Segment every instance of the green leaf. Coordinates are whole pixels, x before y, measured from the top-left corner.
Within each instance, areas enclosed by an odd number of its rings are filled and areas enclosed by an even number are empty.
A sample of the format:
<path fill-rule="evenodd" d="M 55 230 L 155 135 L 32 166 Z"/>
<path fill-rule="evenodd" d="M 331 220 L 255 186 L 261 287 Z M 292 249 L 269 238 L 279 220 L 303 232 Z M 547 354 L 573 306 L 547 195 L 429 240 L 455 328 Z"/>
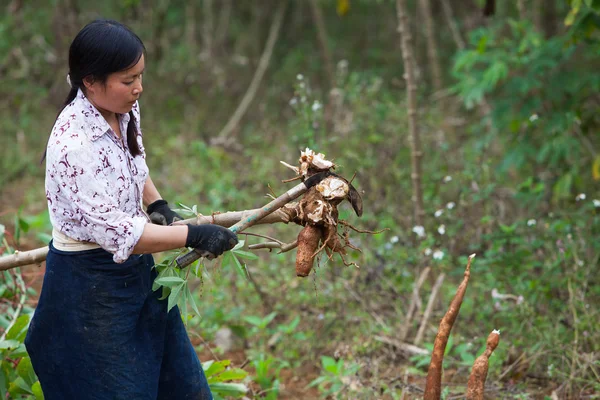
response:
<path fill-rule="evenodd" d="M 183 288 L 184 284 L 184 283 L 181 284 L 172 288 L 168 300 L 168 307 L 167 312 L 169 312 L 177 303 L 179 299 L 181 290 Z"/>
<path fill-rule="evenodd" d="M 572 25 L 576 18 L 580 10 L 581 6 L 581 0 L 572 0 L 571 5 L 571 9 L 566 18 L 565 19 L 564 23 L 567 27 L 568 26 Z"/>
<path fill-rule="evenodd" d="M 18 317 L 15 323 L 6 335 L 6 339 L 10 340 L 12 339 L 17 340 L 21 333 L 25 332 L 29 322 L 29 315 L 25 314 Z"/>
<path fill-rule="evenodd" d="M 230 364 L 230 360 L 222 360 L 220 361 L 216 361 L 212 362 L 204 372 L 207 377 L 213 377 L 218 374 L 224 371 L 225 371 L 226 367 Z"/>
<path fill-rule="evenodd" d="M 246 316 L 245 315 L 244 320 L 255 326 L 260 326 L 262 323 L 263 319 L 259 317 L 255 316 Z"/>
<path fill-rule="evenodd" d="M 24 343 L 20 343 L 18 347 L 10 352 L 10 356 L 15 359 L 22 357 L 28 356 L 27 350 L 26 349 Z"/>
<path fill-rule="evenodd" d="M 5 226 L 1 224 L 0 225 L 0 240 L 1 242 L 4 236 L 5 230 Z"/>
<path fill-rule="evenodd" d="M 270 324 L 277 315 L 277 313 L 276 312 L 272 312 L 263 319 L 263 324 L 265 327 Z"/>
<path fill-rule="evenodd" d="M 30 385 L 26 385 L 28 384 L 21 377 L 17 377 L 16 379 L 9 383 L 9 391 L 10 395 L 14 398 L 18 398 L 18 395 L 25 394 L 34 394 L 32 393 Z"/>
<path fill-rule="evenodd" d="M 0 341 L 0 350 L 9 350 L 16 349 L 21 344 L 19 341 L 15 340 L 2 340 L 4 341 Z"/>
<path fill-rule="evenodd" d="M 247 279 L 248 279 L 247 270 L 246 272 L 245 266 L 242 265 L 239 260 L 235 255 L 236 254 L 232 253 L 232 258 L 234 261 L 234 263 L 238 272 L 239 272 L 241 276 Z"/>
<path fill-rule="evenodd" d="M 211 391 L 223 396 L 239 396 L 243 395 L 248 392 L 248 388 L 246 385 L 239 383 L 227 383 L 217 382 L 212 384 L 209 384 Z"/>
<path fill-rule="evenodd" d="M 325 381 L 328 378 L 324 376 L 321 376 L 315 379 L 312 382 L 311 381 L 307 387 L 313 387 L 318 385 Z"/>
<path fill-rule="evenodd" d="M 573 183 L 573 176 L 571 173 L 567 173 L 562 176 L 554 186 L 553 189 L 553 195 L 555 200 L 565 199 L 571 197 L 571 191 Z"/>
<path fill-rule="evenodd" d="M 8 381 L 5 372 L 3 367 L 2 369 L 2 361 L 0 358 L 0 397 L 1 399 L 5 399 L 7 398 L 8 386 Z"/>
<path fill-rule="evenodd" d="M 186 285 L 187 297 L 189 303 L 196 314 L 200 317 L 201 317 L 201 315 L 195 301 L 195 299 L 193 295 L 190 290 L 188 285 Z"/>
<path fill-rule="evenodd" d="M 206 376 L 207 376 L 207 379 L 209 375 L 205 373 L 211 366 L 215 361 L 213 360 L 209 360 L 209 361 L 202 363 L 201 363 L 203 371 L 204 371 Z"/>
<path fill-rule="evenodd" d="M 20 361 L 17 367 L 17 372 L 20 377 L 27 383 L 28 387 L 30 387 L 37 381 L 37 377 L 33 369 L 31 361 L 29 357 L 23 357 Z"/>
<path fill-rule="evenodd" d="M 323 368 L 327 371 L 332 373 L 335 374 L 338 372 L 337 369 L 337 365 L 336 360 L 328 356 L 322 356 L 321 359 Z"/>
<path fill-rule="evenodd" d="M 235 250 L 234 253 L 239 257 L 251 260 L 257 260 L 258 258 L 259 257 L 255 254 L 250 252 L 239 250 Z"/>
<path fill-rule="evenodd" d="M 158 284 L 168 287 L 173 287 L 181 284 L 185 282 L 182 278 L 174 276 L 169 276 L 171 277 L 166 277 L 158 278 L 154 281 Z"/>
<path fill-rule="evenodd" d="M 39 381 L 36 381 L 32 386 L 31 388 L 32 392 L 36 399 L 37 400 L 44 400 L 44 396 L 42 390 L 41 385 Z"/>
<path fill-rule="evenodd" d="M 219 381 L 240 380 L 245 378 L 248 374 L 247 372 L 243 370 L 238 368 L 236 368 L 232 369 L 226 370 L 219 374 L 217 377 Z"/>

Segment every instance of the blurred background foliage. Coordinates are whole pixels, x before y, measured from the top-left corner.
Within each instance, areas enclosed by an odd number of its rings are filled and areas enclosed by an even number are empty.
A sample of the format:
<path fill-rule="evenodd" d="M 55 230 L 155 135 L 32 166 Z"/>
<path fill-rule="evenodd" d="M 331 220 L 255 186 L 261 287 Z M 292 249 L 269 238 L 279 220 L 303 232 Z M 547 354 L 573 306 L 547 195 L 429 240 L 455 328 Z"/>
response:
<path fill-rule="evenodd" d="M 280 181 L 292 176 L 278 161 L 294 162 L 306 145 L 327 155 L 362 192 L 366 211 L 360 220 L 345 206 L 339 216 L 361 229 L 389 229 L 378 235 L 353 233 L 350 240 L 363 251 L 349 257 L 362 268 L 345 267 L 341 260 L 321 258 L 317 269 L 307 280 L 294 277 L 294 254 L 258 253 L 258 260 L 247 260 L 248 280 L 240 276 L 232 264 L 206 263 L 194 289 L 201 317 L 191 317 L 187 326 L 203 360 L 226 359 L 250 372 L 246 380 L 253 398 L 319 398 L 357 399 L 419 397 L 429 357 L 409 354 L 388 342 L 407 328 L 406 342 L 412 343 L 435 280 L 442 272 L 447 275 L 426 327 L 422 347 L 430 349 L 440 320 L 463 274 L 467 255 L 476 253 L 470 285 L 446 353 L 444 398 L 463 393 L 472 361 L 481 352 L 491 329 L 501 329 L 501 342 L 491 361 L 488 391 L 493 398 L 598 398 L 600 391 L 600 281 L 597 264 L 600 257 L 600 139 L 598 135 L 600 95 L 600 0 L 496 2 L 492 15 L 484 16 L 494 1 L 472 0 L 408 1 L 419 99 L 418 118 L 423 151 L 422 182 L 426 215 L 423 230 L 414 229 L 406 93 L 395 0 L 297 0 L 288 2 L 265 74 L 243 118 L 226 136 L 221 132 L 251 84 L 267 42 L 279 0 L 250 1 L 110 0 L 95 3 L 84 0 L 3 1 L 0 5 L 0 235 L 4 253 L 44 246 L 50 233 L 44 190 L 44 169 L 40 159 L 58 109 L 67 93 L 67 51 L 71 40 L 86 22 L 98 17 L 114 18 L 129 25 L 145 42 L 147 53 L 142 110 L 142 127 L 152 178 L 166 200 L 197 206 L 201 214 L 255 208 L 267 202 L 270 189 L 279 195 L 290 187 Z M 23 351 L 13 347 L 23 335 L 22 319 L 11 332 L 11 345 L 0 346 L 3 356 L 0 385 L 15 398 L 22 395 L 41 396 L 25 360 L 17 371 Z M 20 300 L 20 272 L 4 271 L 0 290 L 4 312 L 0 325 L 6 330 Z M 22 268 L 29 297 L 23 309 L 26 315 L 34 309 L 42 272 L 36 268 Z M 299 231 L 295 226 L 258 227 L 252 231 L 292 242 Z M 416 280 L 426 266 L 432 270 L 421 289 L 414 318 L 405 318 Z M 436 62 L 441 75 L 437 83 L 434 74 Z M 434 25 L 423 23 L 429 14 Z"/>

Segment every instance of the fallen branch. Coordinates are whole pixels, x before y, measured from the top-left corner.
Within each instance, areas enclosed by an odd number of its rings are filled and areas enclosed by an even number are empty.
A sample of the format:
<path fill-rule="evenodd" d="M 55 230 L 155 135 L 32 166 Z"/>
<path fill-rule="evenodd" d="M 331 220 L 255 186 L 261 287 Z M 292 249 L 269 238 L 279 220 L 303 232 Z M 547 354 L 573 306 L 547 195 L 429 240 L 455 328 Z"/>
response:
<path fill-rule="evenodd" d="M 374 339 L 381 342 L 391 345 L 401 350 L 414 355 L 428 355 L 430 354 L 429 350 L 407 343 L 400 341 L 384 336 L 375 336 Z"/>
<path fill-rule="evenodd" d="M 439 400 L 441 396 L 441 385 L 443 358 L 445 350 L 451 330 L 460 310 L 460 307 L 466 291 L 470 274 L 470 264 L 475 255 L 474 253 L 469 257 L 467 266 L 465 271 L 463 280 L 459 286 L 446 314 L 442 319 L 435 339 L 433 352 L 430 363 L 426 380 L 426 385 L 425 389 L 424 400 Z"/>
<path fill-rule="evenodd" d="M 467 400 L 484 400 L 484 387 L 488 372 L 489 358 L 499 343 L 499 336 L 500 332 L 497 330 L 493 330 L 488 337 L 486 349 L 483 354 L 476 359 L 473 366 L 471 374 L 469 378 L 467 392 L 466 396 Z"/>
<path fill-rule="evenodd" d="M 401 341 L 405 340 L 415 311 L 420 308 L 420 304 L 419 291 L 429 273 L 431 269 L 430 267 L 426 267 L 421 273 L 418 279 L 413 286 L 413 290 L 411 299 L 399 336 L 399 340 Z"/>
<path fill-rule="evenodd" d="M 437 296 L 445 278 L 445 274 L 441 273 L 438 277 L 432 289 L 420 326 L 415 338 L 413 342 L 417 346 L 421 344 L 427 324 L 431 314 Z"/>
<path fill-rule="evenodd" d="M 270 30 L 268 38 L 257 68 L 253 77 L 250 85 L 242 100 L 233 114 L 225 126 L 217 136 L 217 140 L 225 141 L 229 137 L 232 131 L 236 128 L 255 96 L 269 64 L 274 47 L 277 40 L 287 4 L 287 0 L 279 2 L 279 6 L 275 14 Z"/>

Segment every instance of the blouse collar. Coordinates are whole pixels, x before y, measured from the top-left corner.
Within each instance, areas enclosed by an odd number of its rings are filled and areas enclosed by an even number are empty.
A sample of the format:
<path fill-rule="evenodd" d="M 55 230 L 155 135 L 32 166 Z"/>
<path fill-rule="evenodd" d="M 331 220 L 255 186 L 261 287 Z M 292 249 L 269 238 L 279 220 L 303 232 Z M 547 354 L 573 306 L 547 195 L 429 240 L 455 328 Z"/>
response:
<path fill-rule="evenodd" d="M 79 88 L 76 98 L 72 104 L 80 107 L 83 118 L 88 128 L 85 132 L 92 141 L 97 140 L 112 129 L 108 123 L 102 115 Z M 125 126 L 126 127 L 130 118 L 129 114 L 118 114 L 118 120 L 121 127 Z"/>

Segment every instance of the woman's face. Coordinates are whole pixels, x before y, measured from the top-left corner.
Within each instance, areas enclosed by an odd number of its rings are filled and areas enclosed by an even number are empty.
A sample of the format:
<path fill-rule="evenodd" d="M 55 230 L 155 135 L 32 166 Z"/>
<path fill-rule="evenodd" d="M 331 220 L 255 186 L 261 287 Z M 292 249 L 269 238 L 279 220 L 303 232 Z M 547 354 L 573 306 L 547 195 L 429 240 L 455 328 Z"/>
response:
<path fill-rule="evenodd" d="M 100 112 L 105 118 L 110 117 L 112 113 L 123 114 L 128 113 L 139 98 L 143 91 L 142 82 L 142 76 L 145 66 L 144 55 L 142 55 L 138 63 L 128 69 L 110 74 L 107 79 L 104 85 L 102 82 L 84 82 L 87 90 L 86 95 L 90 101 Z"/>

